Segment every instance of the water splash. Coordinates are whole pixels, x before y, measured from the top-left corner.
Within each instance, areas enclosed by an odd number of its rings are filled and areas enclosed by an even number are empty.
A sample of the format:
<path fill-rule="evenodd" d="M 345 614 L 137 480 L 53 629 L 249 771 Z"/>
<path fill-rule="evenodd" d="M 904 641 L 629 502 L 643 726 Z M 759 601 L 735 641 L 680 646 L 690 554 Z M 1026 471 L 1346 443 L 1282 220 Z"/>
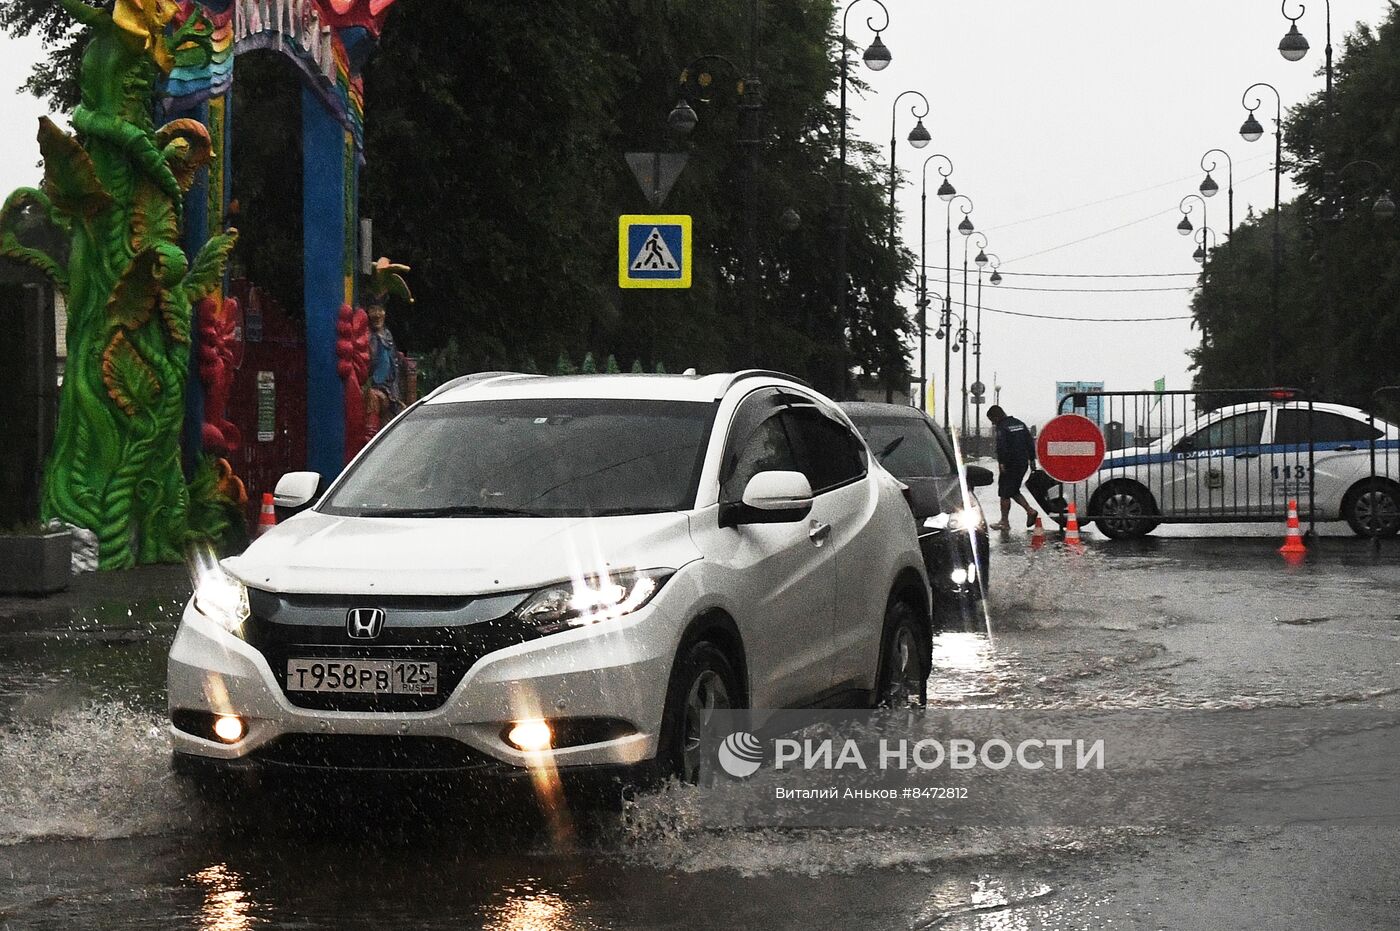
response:
<path fill-rule="evenodd" d="M 137 711 L 122 703 L 106 702 L 61 710 L 49 720 L 22 719 L 0 727 L 0 786 L 0 846 L 47 838 L 109 839 L 165 833 L 193 823 L 194 799 L 181 799 L 182 790 L 169 771 L 169 744 L 162 715 Z"/>

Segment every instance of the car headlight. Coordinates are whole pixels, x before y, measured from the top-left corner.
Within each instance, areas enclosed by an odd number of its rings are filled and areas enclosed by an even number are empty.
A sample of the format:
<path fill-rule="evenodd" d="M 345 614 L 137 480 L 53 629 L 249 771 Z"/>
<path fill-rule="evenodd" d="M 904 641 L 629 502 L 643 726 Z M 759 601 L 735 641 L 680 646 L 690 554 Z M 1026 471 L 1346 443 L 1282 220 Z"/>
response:
<path fill-rule="evenodd" d="M 942 513 L 925 518 L 924 525 L 925 529 L 942 530 L 969 531 L 977 529 L 982 524 L 982 514 L 976 509 L 967 509 L 946 513 Z"/>
<path fill-rule="evenodd" d="M 247 588 L 241 581 L 216 568 L 212 571 L 204 572 L 197 581 L 193 598 L 193 606 L 197 612 L 215 622 L 232 634 L 239 634 L 242 623 L 250 616 L 250 611 Z"/>
<path fill-rule="evenodd" d="M 514 612 L 518 618 L 534 627 L 542 634 L 550 634 L 617 618 L 638 610 L 650 601 L 675 571 L 670 569 L 655 569 L 642 571 L 631 571 L 566 581 L 540 589 L 526 599 Z"/>

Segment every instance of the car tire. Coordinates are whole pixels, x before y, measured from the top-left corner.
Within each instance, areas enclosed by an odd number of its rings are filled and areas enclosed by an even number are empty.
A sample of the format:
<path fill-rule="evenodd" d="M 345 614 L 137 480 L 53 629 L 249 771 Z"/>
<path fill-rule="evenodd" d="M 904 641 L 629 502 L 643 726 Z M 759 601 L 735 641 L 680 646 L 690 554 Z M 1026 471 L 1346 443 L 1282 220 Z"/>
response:
<path fill-rule="evenodd" d="M 1342 508 L 1342 515 L 1355 533 L 1360 536 L 1371 537 L 1389 537 L 1400 533 L 1400 487 L 1382 479 L 1370 478 L 1356 485 L 1345 496 Z"/>
<path fill-rule="evenodd" d="M 690 642 L 681 650 L 673 669 L 658 744 L 657 754 L 649 770 L 652 782 L 675 778 L 691 784 L 703 784 L 714 776 L 714 761 L 706 758 L 701 736 L 709 715 L 717 711 L 743 707 L 743 695 L 739 678 L 731 661 L 721 649 L 708 640 Z"/>
<path fill-rule="evenodd" d="M 931 644 L 927 626 L 907 599 L 897 594 L 892 596 L 887 606 L 882 640 L 875 698 L 878 707 L 891 708 L 922 707 L 927 700 L 927 681 L 931 672 Z"/>
<path fill-rule="evenodd" d="M 1095 515 L 1094 523 L 1100 532 L 1110 539 L 1133 539 L 1145 536 L 1160 524 L 1156 504 L 1150 492 L 1137 482 L 1116 482 L 1106 486 L 1095 494 L 1090 506 L 1090 513 Z"/>

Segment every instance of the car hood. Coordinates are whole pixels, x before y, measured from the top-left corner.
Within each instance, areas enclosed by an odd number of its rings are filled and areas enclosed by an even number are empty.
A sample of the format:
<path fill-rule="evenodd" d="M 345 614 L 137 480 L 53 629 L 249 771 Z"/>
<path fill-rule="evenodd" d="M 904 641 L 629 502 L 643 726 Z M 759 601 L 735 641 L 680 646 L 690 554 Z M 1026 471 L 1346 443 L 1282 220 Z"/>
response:
<path fill-rule="evenodd" d="M 582 518 L 368 518 L 335 516 L 307 510 L 264 534 L 244 554 L 224 560 L 226 569 L 252 587 L 283 593 L 374 593 L 414 595 L 453 595 L 526 590 L 561 580 L 610 569 L 677 568 L 700 557 L 690 537 L 687 515 L 678 513 Z"/>

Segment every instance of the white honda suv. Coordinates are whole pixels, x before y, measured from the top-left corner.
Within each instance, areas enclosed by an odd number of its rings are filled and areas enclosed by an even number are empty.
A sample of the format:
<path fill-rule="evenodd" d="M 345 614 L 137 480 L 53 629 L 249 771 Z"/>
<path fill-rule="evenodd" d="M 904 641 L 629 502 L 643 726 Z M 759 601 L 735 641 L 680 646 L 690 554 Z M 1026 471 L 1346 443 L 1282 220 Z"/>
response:
<path fill-rule="evenodd" d="M 381 432 L 314 504 L 319 475 L 293 472 L 278 483 L 278 509 L 303 509 L 261 537 L 242 555 L 203 565 L 168 658 L 168 689 L 175 768 L 187 772 L 301 768 L 468 771 L 487 775 L 527 773 L 542 766 L 580 775 L 625 771 L 694 778 L 700 766 L 698 732 L 711 710 L 728 707 L 852 706 L 922 698 L 930 667 L 932 611 L 914 520 L 897 481 L 879 466 L 838 406 L 796 379 L 768 371 L 704 376 L 467 376 L 430 393 Z"/>

